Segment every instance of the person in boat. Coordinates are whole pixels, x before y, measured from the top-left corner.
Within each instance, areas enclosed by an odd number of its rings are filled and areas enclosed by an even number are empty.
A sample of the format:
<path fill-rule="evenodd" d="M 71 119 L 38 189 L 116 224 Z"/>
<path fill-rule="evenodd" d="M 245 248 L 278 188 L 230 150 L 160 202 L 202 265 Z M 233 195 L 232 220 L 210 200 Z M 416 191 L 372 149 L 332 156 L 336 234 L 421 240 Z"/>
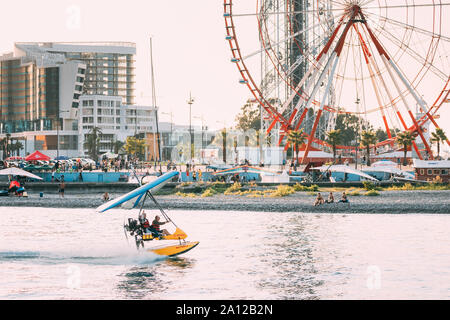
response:
<path fill-rule="evenodd" d="M 349 202 L 345 191 L 344 191 L 342 195 L 341 200 L 338 201 L 341 203 L 347 203 Z"/>
<path fill-rule="evenodd" d="M 166 236 L 171 234 L 165 229 L 161 230 L 160 227 L 160 226 L 165 224 L 168 222 L 162 222 L 161 223 L 160 218 L 157 214 L 154 219 L 151 226 L 150 225 L 150 229 L 153 231 L 155 231 L 159 234 Z"/>
<path fill-rule="evenodd" d="M 323 198 L 319 192 L 315 201 L 314 206 L 320 205 L 325 203 L 324 199 Z"/>
<path fill-rule="evenodd" d="M 151 232 L 150 227 L 151 227 L 149 222 L 147 218 L 146 219 L 146 215 L 145 210 L 139 218 L 140 223 L 142 227 L 143 228 L 145 233 L 147 233 Z"/>
<path fill-rule="evenodd" d="M 327 201 L 326 199 L 326 203 L 334 203 L 334 196 L 332 192 L 330 192 Z"/>

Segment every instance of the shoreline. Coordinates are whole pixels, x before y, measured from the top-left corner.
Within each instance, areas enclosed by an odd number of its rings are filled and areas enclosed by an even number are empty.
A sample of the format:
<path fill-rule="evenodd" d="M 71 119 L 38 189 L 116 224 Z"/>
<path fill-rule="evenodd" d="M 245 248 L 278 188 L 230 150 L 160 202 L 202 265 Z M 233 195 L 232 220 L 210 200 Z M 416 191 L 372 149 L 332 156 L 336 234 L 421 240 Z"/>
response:
<path fill-rule="evenodd" d="M 316 196 L 305 192 L 300 192 L 284 197 L 259 197 L 253 198 L 237 195 L 217 195 L 210 197 L 185 197 L 173 195 L 161 195 L 156 198 L 164 209 L 171 210 L 206 211 L 236 211 L 259 212 L 288 212 L 311 213 L 340 213 L 417 214 L 450 214 L 450 190 L 420 190 L 394 191 L 381 191 L 379 196 L 349 196 L 350 204 L 339 203 L 325 204 L 315 207 L 313 205 Z M 60 199 L 57 193 L 47 193 L 41 198 L 38 193 L 29 193 L 29 197 L 0 197 L 0 207 L 33 207 L 56 208 L 89 208 L 94 209 L 104 203 L 101 193 L 71 194 L 66 192 L 65 197 Z M 144 207 L 145 209 L 158 210 L 154 204 L 148 201 Z M 122 194 L 111 193 L 111 197 L 116 198 Z M 335 199 L 340 200 L 340 194 L 336 191 Z M 326 192 L 321 193 L 326 197 Z"/>

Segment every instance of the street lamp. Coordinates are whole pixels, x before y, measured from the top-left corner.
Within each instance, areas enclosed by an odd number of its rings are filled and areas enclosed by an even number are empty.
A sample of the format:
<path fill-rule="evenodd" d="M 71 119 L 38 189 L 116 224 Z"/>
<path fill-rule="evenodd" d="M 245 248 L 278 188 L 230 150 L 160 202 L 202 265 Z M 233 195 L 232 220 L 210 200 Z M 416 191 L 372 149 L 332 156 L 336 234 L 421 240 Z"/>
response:
<path fill-rule="evenodd" d="M 201 128 L 202 132 L 201 139 L 201 144 L 203 150 L 205 146 L 204 145 L 204 129 L 206 129 L 206 126 L 204 124 L 204 119 L 203 115 L 199 116 L 194 116 L 193 118 L 201 120 Z"/>
<path fill-rule="evenodd" d="M 190 96 L 188 101 L 187 102 L 189 105 L 190 110 L 189 113 L 189 124 L 190 142 L 190 162 L 192 165 L 193 151 L 193 139 L 192 130 L 191 113 L 191 109 L 192 105 L 194 102 L 194 97 L 193 99 L 190 92 Z"/>

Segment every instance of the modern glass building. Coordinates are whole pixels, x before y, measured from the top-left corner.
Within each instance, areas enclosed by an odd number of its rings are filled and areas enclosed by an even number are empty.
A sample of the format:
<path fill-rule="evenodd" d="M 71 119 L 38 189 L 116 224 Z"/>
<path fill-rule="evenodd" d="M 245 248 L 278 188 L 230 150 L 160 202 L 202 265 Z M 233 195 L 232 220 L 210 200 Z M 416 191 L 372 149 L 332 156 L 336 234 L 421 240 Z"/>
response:
<path fill-rule="evenodd" d="M 87 67 L 83 93 L 89 95 L 97 95 L 120 96 L 124 104 L 131 105 L 136 104 L 135 87 L 135 68 L 136 44 L 127 42 L 99 42 L 77 43 L 15 43 L 16 49 L 27 51 L 41 51 L 56 54 L 61 54 L 68 60 L 73 60 L 83 62 Z"/>
<path fill-rule="evenodd" d="M 79 98 L 82 93 L 86 69 L 86 65 L 78 61 L 68 61 L 63 56 L 33 51 L 26 52 L 19 51 L 0 56 L 0 138 L 2 139 L 7 136 L 13 141 L 20 141 L 24 147 L 21 154 L 25 154 L 37 150 L 58 152 L 59 147 L 64 148 L 77 147 L 77 143 L 65 144 L 58 144 L 59 132 L 68 128 L 70 132 L 70 138 L 63 137 L 63 141 L 72 141 L 77 140 L 77 132 L 72 129 L 77 130 L 77 109 L 79 102 Z M 5 157 L 9 155 L 1 155 Z"/>

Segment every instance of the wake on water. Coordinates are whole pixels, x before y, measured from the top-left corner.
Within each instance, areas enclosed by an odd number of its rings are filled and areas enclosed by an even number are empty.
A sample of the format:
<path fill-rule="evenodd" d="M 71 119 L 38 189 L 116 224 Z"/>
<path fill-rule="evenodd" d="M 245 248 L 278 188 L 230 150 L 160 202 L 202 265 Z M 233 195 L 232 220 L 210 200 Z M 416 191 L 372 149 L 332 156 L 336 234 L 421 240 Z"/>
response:
<path fill-rule="evenodd" d="M 24 262 L 28 261 L 32 263 L 43 264 L 59 264 L 74 263 L 79 264 L 102 265 L 146 265 L 153 264 L 166 259 L 166 257 L 159 256 L 150 252 L 123 250 L 117 250 L 105 252 L 92 252 L 92 250 L 86 251 L 80 250 L 82 251 L 58 252 L 24 251 L 12 251 L 0 252 L 0 264 L 4 262 Z"/>

